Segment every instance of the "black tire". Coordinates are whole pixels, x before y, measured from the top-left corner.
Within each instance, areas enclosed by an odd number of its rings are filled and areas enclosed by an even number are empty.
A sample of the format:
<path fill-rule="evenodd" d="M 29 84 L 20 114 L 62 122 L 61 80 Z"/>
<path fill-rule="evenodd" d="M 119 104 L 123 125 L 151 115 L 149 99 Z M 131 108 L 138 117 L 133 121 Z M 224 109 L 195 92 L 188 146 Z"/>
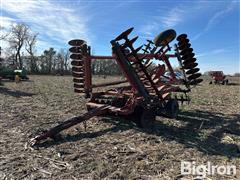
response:
<path fill-rule="evenodd" d="M 96 108 L 88 107 L 90 106 L 86 106 L 88 112 L 94 109 Z"/>
<path fill-rule="evenodd" d="M 142 114 L 141 113 L 140 123 L 140 127 L 144 128 L 145 129 L 151 129 L 153 128 L 155 123 L 156 115 L 153 111 L 149 110 L 144 110 Z"/>
<path fill-rule="evenodd" d="M 133 114 L 133 120 L 137 125 L 138 127 L 146 129 L 152 129 L 154 127 L 156 116 L 155 112 L 151 110 L 146 110 L 143 108 L 139 106 L 138 105 L 135 109 L 135 110 Z"/>
<path fill-rule="evenodd" d="M 155 37 L 154 42 L 156 46 L 164 46 L 166 45 L 175 39 L 176 35 L 176 31 L 172 29 L 170 29 L 165 31 L 164 31 L 159 34 L 159 35 Z"/>
<path fill-rule="evenodd" d="M 229 83 L 228 78 L 226 81 L 225 79 L 225 84 L 228 85 Z"/>
<path fill-rule="evenodd" d="M 173 119 L 177 118 L 179 111 L 179 106 L 178 101 L 174 99 L 170 99 L 167 103 L 165 108 L 166 110 L 166 115 L 168 118 L 172 118 Z"/>
<path fill-rule="evenodd" d="M 212 81 L 210 81 L 209 84 L 212 84 Z"/>

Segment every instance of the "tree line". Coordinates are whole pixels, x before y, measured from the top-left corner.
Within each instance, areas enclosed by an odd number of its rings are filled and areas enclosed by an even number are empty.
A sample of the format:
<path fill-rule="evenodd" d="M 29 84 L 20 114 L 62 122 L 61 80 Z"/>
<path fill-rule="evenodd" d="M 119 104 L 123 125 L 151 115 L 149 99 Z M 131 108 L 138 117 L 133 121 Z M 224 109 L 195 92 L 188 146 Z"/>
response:
<path fill-rule="evenodd" d="M 11 25 L 9 32 L 3 33 L 0 34 L 0 41 L 6 41 L 8 46 L 4 49 L 5 53 L 5 57 L 0 59 L 0 67 L 1 63 L 6 66 L 16 69 L 25 69 L 31 74 L 71 74 L 70 54 L 68 50 L 66 49 L 55 50 L 52 46 L 42 52 L 42 54 L 38 55 L 37 52 L 36 42 L 37 44 L 39 34 L 32 31 L 29 26 L 23 23 L 19 23 Z M 92 73 L 96 75 L 121 75 L 122 73 L 119 67 L 115 61 L 109 60 L 93 60 L 92 63 Z M 208 71 L 203 74 L 208 76 L 209 72 Z M 239 73 L 235 73 L 234 76 L 240 76 Z M 1 32 L 4 28 L 0 26 Z M 180 71 L 176 68 L 175 70 Z M 153 65 L 151 69 L 155 66 Z M 1 53 L 1 46 L 0 51 Z"/>
<path fill-rule="evenodd" d="M 37 49 L 36 45 L 38 38 L 39 34 L 31 31 L 30 27 L 25 24 L 21 23 L 19 24 L 15 24 L 11 25 L 10 31 L 1 35 L 0 40 L 7 42 L 7 46 L 4 50 L 5 52 L 5 56 L 2 60 L 2 65 L 5 66 L 10 67 L 14 69 L 26 69 L 29 73 L 34 74 L 51 74 L 69 72 L 69 53 L 66 49 L 61 49 L 57 51 L 52 47 L 49 48 L 43 51 L 41 55 L 37 55 Z M 2 26 L 1 30 L 4 28 Z"/>
<path fill-rule="evenodd" d="M 1 33 L 0 40 L 7 42 L 7 46 L 4 50 L 5 54 L 4 58 L 2 58 L 2 66 L 9 67 L 16 69 L 25 69 L 31 74 L 71 74 L 70 52 L 66 49 L 55 50 L 52 46 L 42 52 L 41 55 L 37 54 L 37 43 L 39 34 L 32 31 L 29 26 L 23 23 L 19 23 L 17 24 L 13 24 L 9 30 L 9 32 Z M 116 62 L 109 60 L 97 60 L 92 62 L 92 73 L 98 75 L 117 75 L 122 74 Z M 0 30 L 3 30 L 3 27 L 0 27 Z"/>

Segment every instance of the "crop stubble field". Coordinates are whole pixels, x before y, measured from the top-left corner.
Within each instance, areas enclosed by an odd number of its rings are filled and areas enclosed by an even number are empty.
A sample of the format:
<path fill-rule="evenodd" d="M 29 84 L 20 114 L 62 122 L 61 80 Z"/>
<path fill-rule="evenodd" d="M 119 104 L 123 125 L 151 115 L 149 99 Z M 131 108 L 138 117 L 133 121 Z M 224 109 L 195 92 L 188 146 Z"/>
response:
<path fill-rule="evenodd" d="M 157 116 L 156 129 L 146 131 L 138 128 L 132 123 L 118 117 L 100 117 L 92 118 L 87 124 L 87 129 L 85 133 L 83 125 L 79 124 L 61 133 L 62 140 L 56 141 L 49 140 L 41 144 L 35 149 L 27 148 L 26 143 L 30 137 L 57 124 L 65 119 L 85 112 L 85 99 L 73 92 L 72 77 L 68 76 L 30 76 L 30 81 L 21 82 L 17 84 L 13 82 L 4 82 L 4 86 L 0 86 L 0 179 L 99 179 L 103 178 L 114 179 L 191 179 L 193 176 L 180 176 L 180 161 L 194 161 L 198 164 L 204 164 L 208 161 L 215 165 L 237 165 L 237 172 L 236 176 L 207 176 L 211 179 L 240 179 L 240 91 L 239 78 L 230 78 L 231 85 L 226 86 L 218 85 L 208 85 L 209 79 L 205 78 L 201 85 L 193 89 L 190 95 L 192 100 L 190 105 L 182 105 L 179 117 L 175 120 Z M 105 80 L 99 76 L 94 80 L 100 82 Z M 118 76 L 106 79 L 117 80 Z"/>

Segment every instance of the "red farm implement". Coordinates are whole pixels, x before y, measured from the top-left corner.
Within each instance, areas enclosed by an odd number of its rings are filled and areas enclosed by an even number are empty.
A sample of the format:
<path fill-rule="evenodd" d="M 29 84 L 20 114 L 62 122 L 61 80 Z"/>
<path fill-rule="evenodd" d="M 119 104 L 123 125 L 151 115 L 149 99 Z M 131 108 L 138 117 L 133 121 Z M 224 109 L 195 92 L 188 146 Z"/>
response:
<path fill-rule="evenodd" d="M 147 39 L 146 44 L 135 49 L 133 45 L 138 38 L 137 36 L 131 39 L 128 37 L 134 28 L 130 28 L 111 41 L 112 49 L 112 56 L 97 56 L 91 55 L 91 49 L 85 41 L 76 39 L 69 41 L 72 63 L 72 72 L 75 92 L 85 96 L 90 99 L 86 105 L 88 110 L 86 114 L 68 120 L 31 140 L 32 144 L 49 137 L 53 138 L 57 133 L 78 123 L 83 122 L 94 116 L 106 114 L 111 114 L 128 117 L 128 119 L 133 119 L 141 128 L 149 128 L 154 125 L 155 117 L 163 115 L 172 118 L 176 118 L 179 111 L 179 107 L 178 102 L 190 102 L 188 94 L 191 90 L 191 88 L 202 82 L 201 75 L 197 66 L 196 59 L 186 34 L 181 34 L 176 38 L 176 32 L 171 29 L 161 33 L 152 41 Z M 126 79 L 116 82 L 112 82 L 100 84 L 92 84 L 91 62 L 95 60 L 113 60 L 117 62 Z M 179 64 L 182 76 L 178 77 L 170 62 L 175 58 Z M 102 87 L 111 86 L 108 90 L 98 92 L 94 92 L 94 88 Z M 178 42 L 174 44 L 174 48 L 170 47 L 169 43 L 173 41 L 175 37 Z M 169 75 L 166 76 L 167 69 Z M 112 87 L 118 84 L 115 88 Z"/>
<path fill-rule="evenodd" d="M 214 84 L 212 83 L 216 84 L 220 84 L 225 85 L 226 83 L 226 86 L 229 82 L 227 78 L 226 80 L 226 76 L 224 75 L 222 71 L 212 71 L 208 74 L 212 77 L 212 82 L 211 80 L 209 84 Z"/>

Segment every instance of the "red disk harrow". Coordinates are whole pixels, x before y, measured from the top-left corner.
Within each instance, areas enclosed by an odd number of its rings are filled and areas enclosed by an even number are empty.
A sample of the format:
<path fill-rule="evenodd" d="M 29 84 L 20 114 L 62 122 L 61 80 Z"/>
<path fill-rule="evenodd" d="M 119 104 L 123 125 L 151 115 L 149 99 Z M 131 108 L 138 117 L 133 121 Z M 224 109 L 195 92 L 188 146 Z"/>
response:
<path fill-rule="evenodd" d="M 52 137 L 59 132 L 80 122 L 82 122 L 94 116 L 102 114 L 111 114 L 125 116 L 134 120 L 136 124 L 143 128 L 149 128 L 154 125 L 155 117 L 161 115 L 173 118 L 177 117 L 179 110 L 178 102 L 189 102 L 190 98 L 187 94 L 192 90 L 190 89 L 203 81 L 200 78 L 199 68 L 188 38 L 186 34 L 182 34 L 176 38 L 176 33 L 173 29 L 166 30 L 158 35 L 153 41 L 149 40 L 142 46 L 135 48 L 133 45 L 139 37 L 129 38 L 129 37 L 134 28 L 130 28 L 111 41 L 112 49 L 112 56 L 97 56 L 91 55 L 91 49 L 84 40 L 76 39 L 69 41 L 72 63 L 72 71 L 74 86 L 74 91 L 90 99 L 86 105 L 89 112 L 85 114 L 66 121 L 45 133 L 32 139 L 33 143 L 48 137 Z M 94 60 L 108 60 L 115 60 L 120 68 L 126 79 L 121 81 L 98 84 L 92 84 L 92 75 L 91 62 Z M 181 72 L 175 72 L 171 64 L 173 58 L 178 61 Z M 107 90 L 99 92 L 94 92 L 94 88 L 112 86 Z M 169 45 L 175 38 L 177 41 L 172 49 Z M 115 88 L 112 88 L 114 85 L 119 85 Z"/>
<path fill-rule="evenodd" d="M 191 90 L 191 86 L 195 86 L 203 80 L 198 78 L 201 76 L 197 67 L 196 59 L 186 34 L 182 34 L 177 37 L 178 42 L 174 47 L 174 53 L 168 54 L 171 50 L 169 43 L 173 41 L 176 37 L 176 32 L 171 29 L 161 33 L 152 41 L 148 40 L 146 44 L 135 49 L 133 45 L 138 38 L 129 39 L 129 35 L 134 29 L 130 28 L 111 41 L 112 49 L 112 56 L 92 56 L 90 52 L 90 48 L 84 40 L 73 40 L 68 43 L 72 46 L 69 50 L 71 53 L 74 87 L 74 91 L 78 93 L 84 93 L 87 98 L 91 97 L 87 105 L 88 110 L 108 105 L 110 113 L 128 116 L 134 114 L 139 125 L 143 127 L 151 125 L 154 120 L 156 115 L 160 115 L 164 114 L 170 117 L 175 118 L 178 112 L 178 101 L 189 101 L 187 94 Z M 93 85 L 91 79 L 91 61 L 96 60 L 116 60 L 126 79 L 126 81 L 122 81 L 110 83 Z M 101 92 L 93 92 L 93 88 L 125 83 L 127 82 L 130 84 L 128 85 Z M 172 67 L 169 59 L 176 58 L 181 68 L 181 77 L 177 76 Z M 163 64 L 153 65 L 156 61 L 161 61 Z M 169 76 L 165 76 L 167 68 L 169 72 Z M 142 113 L 136 113 L 137 110 Z M 181 94 L 180 96 L 176 94 Z"/>

